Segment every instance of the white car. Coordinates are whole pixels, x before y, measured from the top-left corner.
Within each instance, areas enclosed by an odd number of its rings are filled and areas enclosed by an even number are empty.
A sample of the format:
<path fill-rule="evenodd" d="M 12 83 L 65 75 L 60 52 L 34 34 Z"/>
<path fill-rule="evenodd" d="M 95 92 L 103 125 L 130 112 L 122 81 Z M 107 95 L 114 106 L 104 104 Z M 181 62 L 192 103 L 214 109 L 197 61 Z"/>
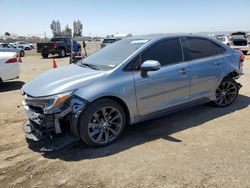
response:
<path fill-rule="evenodd" d="M 226 45 L 228 45 L 229 47 L 230 43 L 230 42 L 227 36 L 223 35 L 217 35 L 216 38 L 218 40 Z"/>
<path fill-rule="evenodd" d="M 0 52 L 0 82 L 14 79 L 18 78 L 20 73 L 20 64 L 17 57 L 17 53 L 13 52 Z"/>
<path fill-rule="evenodd" d="M 3 52 L 14 52 L 19 53 L 21 57 L 24 57 L 25 56 L 25 52 L 22 48 L 18 48 L 14 46 L 7 43 L 0 43 L 0 51 Z"/>
<path fill-rule="evenodd" d="M 32 49 L 30 45 L 25 44 L 21 44 L 17 42 L 13 43 L 9 43 L 15 47 L 20 48 L 22 48 L 24 50 L 31 50 Z"/>
<path fill-rule="evenodd" d="M 30 47 L 30 49 L 33 49 L 34 48 L 33 44 L 21 41 L 17 41 L 19 42 L 14 42 L 18 45 L 22 45 L 26 47 Z"/>

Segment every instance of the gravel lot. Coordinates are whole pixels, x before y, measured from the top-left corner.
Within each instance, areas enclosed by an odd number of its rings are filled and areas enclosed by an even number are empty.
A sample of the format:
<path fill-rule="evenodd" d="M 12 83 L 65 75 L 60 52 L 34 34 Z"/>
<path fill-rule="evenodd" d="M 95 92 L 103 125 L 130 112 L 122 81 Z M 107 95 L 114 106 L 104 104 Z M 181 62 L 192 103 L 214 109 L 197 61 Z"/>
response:
<path fill-rule="evenodd" d="M 249 121 L 250 113 L 250 57 L 244 62 L 244 75 L 239 80 L 243 87 L 237 100 L 233 105 L 225 108 L 217 108 L 207 105 L 203 105 L 150 121 L 129 127 L 118 141 L 111 145 L 103 148 L 89 148 L 82 144 L 72 146 L 57 152 L 47 153 L 40 153 L 27 147 L 22 129 L 22 125 L 26 119 L 24 110 L 17 107 L 23 98 L 19 92 L 23 84 L 41 73 L 51 69 L 52 58 L 45 59 L 31 51 L 24 58 L 21 66 L 22 72 L 20 79 L 0 84 L 0 187 L 106 187 L 110 188 L 125 187 L 225 187 L 250 187 L 250 125 Z M 88 43 L 87 51 L 92 53 L 99 47 L 99 43 Z M 56 58 L 57 65 L 61 66 L 68 63 L 69 58 Z"/>

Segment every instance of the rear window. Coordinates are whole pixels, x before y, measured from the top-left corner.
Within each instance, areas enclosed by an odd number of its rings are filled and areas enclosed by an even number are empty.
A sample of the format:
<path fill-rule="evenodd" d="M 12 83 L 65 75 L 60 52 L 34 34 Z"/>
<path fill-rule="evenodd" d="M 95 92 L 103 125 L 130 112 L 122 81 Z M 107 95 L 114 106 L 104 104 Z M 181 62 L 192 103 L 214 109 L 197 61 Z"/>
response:
<path fill-rule="evenodd" d="M 187 49 L 185 49 L 185 60 L 191 60 L 203 58 L 214 56 L 221 54 L 222 54 L 226 51 L 225 50 L 223 47 L 216 43 L 207 39 L 193 38 L 186 38 L 185 42 L 186 40 Z"/>

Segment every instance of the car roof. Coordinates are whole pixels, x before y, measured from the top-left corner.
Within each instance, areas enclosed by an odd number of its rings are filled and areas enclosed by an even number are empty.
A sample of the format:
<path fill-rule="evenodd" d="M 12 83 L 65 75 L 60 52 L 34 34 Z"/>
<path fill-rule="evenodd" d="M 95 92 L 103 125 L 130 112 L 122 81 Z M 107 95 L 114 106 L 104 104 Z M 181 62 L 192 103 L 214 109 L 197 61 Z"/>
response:
<path fill-rule="evenodd" d="M 157 41 L 158 40 L 170 38 L 177 37 L 199 37 L 204 38 L 211 39 L 211 37 L 202 35 L 189 33 L 190 34 L 181 33 L 178 33 L 174 34 L 154 34 L 142 35 L 134 36 L 127 39 L 132 39 L 136 40 L 140 39 L 147 40 Z"/>
<path fill-rule="evenodd" d="M 118 38 L 110 37 L 112 38 L 104 38 L 104 40 L 109 40 L 109 39 L 113 40 L 120 39 Z"/>

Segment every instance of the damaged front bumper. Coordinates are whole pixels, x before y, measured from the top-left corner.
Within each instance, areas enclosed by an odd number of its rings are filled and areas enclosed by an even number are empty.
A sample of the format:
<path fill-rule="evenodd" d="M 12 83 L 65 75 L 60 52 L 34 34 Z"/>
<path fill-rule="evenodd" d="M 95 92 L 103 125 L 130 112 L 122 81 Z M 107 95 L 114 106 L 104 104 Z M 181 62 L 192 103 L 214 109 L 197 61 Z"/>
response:
<path fill-rule="evenodd" d="M 82 111 L 86 105 L 86 101 L 84 101 L 81 99 L 74 97 L 72 97 L 68 103 L 67 107 L 65 108 L 61 111 L 57 113 L 46 114 L 42 111 L 40 107 L 34 106 L 31 104 L 28 105 L 25 101 L 24 99 L 23 104 L 23 105 L 27 115 L 28 119 L 28 121 L 24 124 L 23 129 L 25 133 L 26 139 L 34 141 L 38 141 L 43 139 L 46 138 L 52 138 L 56 135 L 62 133 L 68 133 L 73 134 L 75 138 L 79 139 L 78 130 L 78 125 L 77 127 L 79 117 Z M 62 125 L 62 122 L 64 122 L 64 125 Z"/>

